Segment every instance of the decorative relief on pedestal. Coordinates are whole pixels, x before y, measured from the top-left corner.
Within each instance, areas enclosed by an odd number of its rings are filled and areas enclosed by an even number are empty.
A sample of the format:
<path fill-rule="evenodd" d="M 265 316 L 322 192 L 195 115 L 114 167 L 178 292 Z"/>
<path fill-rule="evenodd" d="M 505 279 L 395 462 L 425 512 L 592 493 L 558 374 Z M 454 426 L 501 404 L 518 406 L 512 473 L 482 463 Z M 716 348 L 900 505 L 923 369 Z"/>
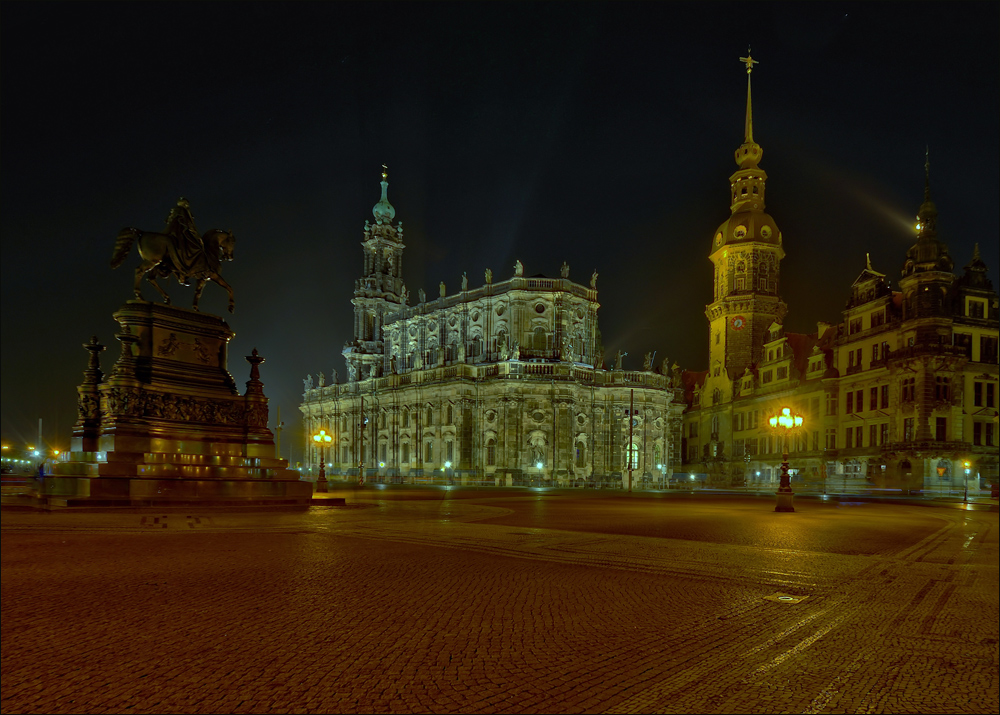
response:
<path fill-rule="evenodd" d="M 163 357 L 169 357 L 175 354 L 180 346 L 180 343 L 177 339 L 175 333 L 170 333 L 169 336 L 163 339 L 157 349 L 157 354 Z"/>
<path fill-rule="evenodd" d="M 91 392 L 87 392 L 78 395 L 78 416 L 80 420 L 91 420 L 100 417 L 100 401 L 97 395 Z"/>
<path fill-rule="evenodd" d="M 255 403 L 247 405 L 242 400 L 221 400 L 143 391 L 138 388 L 113 387 L 102 394 L 100 403 L 101 411 L 107 416 L 113 418 L 132 418 L 143 417 L 166 420 L 237 426 L 266 427 L 268 418 L 267 404 Z M 96 407 L 88 402 L 85 408 L 92 411 L 87 416 L 96 415 Z M 84 409 L 84 396 L 80 397 L 80 410 Z"/>
<path fill-rule="evenodd" d="M 211 362 L 211 358 L 208 349 L 200 340 L 196 338 L 192 349 L 198 360 L 204 364 L 208 364 Z"/>

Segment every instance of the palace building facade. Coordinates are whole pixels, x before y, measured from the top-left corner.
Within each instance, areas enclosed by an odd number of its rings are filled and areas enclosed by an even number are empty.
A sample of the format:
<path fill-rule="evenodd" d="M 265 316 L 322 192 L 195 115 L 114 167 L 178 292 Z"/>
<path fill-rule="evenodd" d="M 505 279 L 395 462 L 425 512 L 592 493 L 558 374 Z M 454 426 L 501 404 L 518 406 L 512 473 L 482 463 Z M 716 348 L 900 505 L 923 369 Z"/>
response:
<path fill-rule="evenodd" d="M 363 277 L 356 281 L 354 296 L 354 336 L 342 350 L 347 364 L 347 382 L 306 379 L 301 411 L 305 420 L 307 466 L 314 475 L 322 456 L 310 437 L 322 429 L 334 439 L 324 453 L 330 474 L 355 477 L 362 469 L 369 480 L 403 483 L 430 482 L 505 485 L 627 484 L 630 470 L 636 487 L 660 485 L 679 467 L 683 395 L 680 367 L 654 369 L 649 355 L 642 371 L 622 371 L 620 355 L 613 369 L 606 371 L 598 321 L 597 272 L 585 286 L 571 280 L 565 262 L 558 278 L 525 275 L 519 260 L 511 278 L 495 282 L 489 269 L 483 285 L 471 289 L 464 274 L 459 292 L 449 295 L 443 282 L 432 300 L 421 289 L 413 306 L 402 278 L 403 228 L 387 198 L 387 175 L 383 171 L 381 200 L 373 207 L 374 222 L 365 221 L 363 237 Z"/>
<path fill-rule="evenodd" d="M 977 249 L 960 277 L 955 275 L 947 246 L 936 235 L 937 210 L 930 196 L 929 166 L 925 166 L 925 194 L 917 215 L 915 242 L 905 256 L 898 290 L 868 262 L 850 288 L 842 318 L 837 324 L 818 323 L 815 334 L 786 333 L 782 322 L 787 309 L 779 294 L 780 262 L 784 255 L 782 234 L 764 208 L 765 173 L 759 166 L 763 151 L 753 138 L 749 72 L 752 67 L 749 57 L 745 141 L 736 152 L 737 171 L 730 177 L 732 215 L 713 234 L 709 256 L 714 268 L 714 301 L 705 308 L 709 324 L 709 370 L 683 373 L 686 400 L 682 444 L 684 471 L 706 474 L 708 482 L 723 486 L 777 484 L 783 439 L 768 428 L 768 418 L 786 405 L 805 417 L 803 428 L 789 439 L 793 480 L 837 490 L 884 488 L 910 490 L 954 490 L 997 482 L 998 408 L 998 298 Z"/>

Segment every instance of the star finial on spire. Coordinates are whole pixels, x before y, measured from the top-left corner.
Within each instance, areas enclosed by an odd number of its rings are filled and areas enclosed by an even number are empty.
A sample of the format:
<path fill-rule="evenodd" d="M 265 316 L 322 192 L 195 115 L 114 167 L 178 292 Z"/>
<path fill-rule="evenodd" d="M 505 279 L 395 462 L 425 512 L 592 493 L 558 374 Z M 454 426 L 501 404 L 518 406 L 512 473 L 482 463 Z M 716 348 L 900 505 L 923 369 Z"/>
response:
<path fill-rule="evenodd" d="M 747 105 L 745 123 L 745 141 L 749 143 L 753 143 L 752 126 L 751 82 L 750 76 L 754 64 L 758 64 L 758 61 L 752 59 L 750 49 L 748 46 L 748 52 L 746 57 L 741 57 L 740 61 L 746 64 L 748 78 L 747 91 Z"/>

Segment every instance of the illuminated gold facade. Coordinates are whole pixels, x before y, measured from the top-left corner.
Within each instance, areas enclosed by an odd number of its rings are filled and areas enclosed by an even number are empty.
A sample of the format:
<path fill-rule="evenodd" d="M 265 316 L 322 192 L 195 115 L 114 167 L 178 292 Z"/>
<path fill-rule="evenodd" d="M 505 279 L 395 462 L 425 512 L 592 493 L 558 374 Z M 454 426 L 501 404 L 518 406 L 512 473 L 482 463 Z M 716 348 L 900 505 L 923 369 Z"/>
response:
<path fill-rule="evenodd" d="M 348 369 L 346 383 L 307 380 L 301 410 L 305 419 L 307 467 L 315 474 L 320 456 L 310 436 L 323 428 L 334 437 L 325 457 L 332 475 L 355 477 L 363 463 L 368 480 L 402 483 L 433 482 L 498 485 L 533 484 L 625 484 L 630 457 L 636 486 L 662 484 L 680 463 L 679 444 L 683 399 L 679 370 L 669 374 L 654 371 L 648 358 L 644 370 L 605 369 L 598 322 L 597 273 L 584 286 L 571 280 L 569 265 L 563 264 L 559 278 L 525 275 L 519 260 L 510 279 L 494 282 L 491 270 L 485 272 L 483 285 L 472 288 L 463 274 L 459 292 L 448 294 L 443 282 L 433 300 L 419 290 L 414 306 L 402 281 L 403 229 L 390 223 L 396 214 L 387 197 L 387 177 L 383 173 L 382 196 L 363 232 L 364 277 L 357 281 L 354 298 L 355 334 L 343 350 Z"/>
<path fill-rule="evenodd" d="M 869 262 L 852 285 L 841 323 L 819 323 L 814 334 L 786 333 L 782 324 L 785 307 L 778 294 L 779 263 L 783 255 L 782 236 L 763 208 L 764 173 L 756 164 L 763 152 L 753 140 L 748 87 L 746 140 L 735 156 L 740 169 L 731 177 L 732 217 L 715 232 L 710 257 L 714 267 L 714 302 L 708 306 L 710 361 L 708 371 L 684 373 L 689 408 L 684 415 L 683 469 L 720 486 L 777 484 L 782 448 L 780 438 L 767 427 L 767 418 L 788 405 L 805 417 L 805 425 L 791 441 L 791 462 L 795 480 L 834 490 L 874 488 L 939 491 L 964 489 L 967 475 L 971 490 L 997 481 L 998 409 L 998 299 L 977 248 L 962 276 L 956 277 L 946 245 L 936 237 L 936 207 L 930 198 L 929 179 L 917 218 L 915 243 L 907 252 L 898 291 Z"/>

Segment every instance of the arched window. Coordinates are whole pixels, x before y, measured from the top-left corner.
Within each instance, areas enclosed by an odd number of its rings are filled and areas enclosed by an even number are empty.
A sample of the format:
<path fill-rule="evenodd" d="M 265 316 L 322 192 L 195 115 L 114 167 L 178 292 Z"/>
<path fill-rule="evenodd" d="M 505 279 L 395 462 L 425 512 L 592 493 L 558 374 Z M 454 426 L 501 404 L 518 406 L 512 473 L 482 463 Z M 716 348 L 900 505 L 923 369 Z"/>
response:
<path fill-rule="evenodd" d="M 447 407 L 447 419 L 446 424 L 450 425 L 453 424 L 453 406 L 449 404 Z"/>
<path fill-rule="evenodd" d="M 584 467 L 586 462 L 586 444 L 582 441 L 576 442 L 575 459 L 575 463 L 576 467 Z"/>
<path fill-rule="evenodd" d="M 404 407 L 402 413 L 402 427 L 407 428 L 410 426 L 410 414 L 408 408 Z M 407 459 L 403 461 L 408 461 Z"/>
<path fill-rule="evenodd" d="M 487 466 L 496 466 L 496 443 L 494 439 L 490 438 L 486 444 L 486 462 Z"/>
<path fill-rule="evenodd" d="M 639 446 L 633 442 L 628 445 L 625 468 L 626 470 L 630 469 L 635 470 L 639 468 Z"/>
<path fill-rule="evenodd" d="M 410 464 L 410 442 L 403 442 L 403 458 L 402 460 L 403 464 Z"/>
<path fill-rule="evenodd" d="M 428 406 L 426 410 L 425 425 L 428 426 L 433 426 L 433 411 L 432 407 Z"/>
<path fill-rule="evenodd" d="M 544 328 L 539 326 L 534 329 L 533 338 L 533 349 L 538 350 L 546 350 L 546 332 Z"/>
<path fill-rule="evenodd" d="M 428 441 L 425 446 L 425 462 L 433 462 L 433 442 Z"/>

